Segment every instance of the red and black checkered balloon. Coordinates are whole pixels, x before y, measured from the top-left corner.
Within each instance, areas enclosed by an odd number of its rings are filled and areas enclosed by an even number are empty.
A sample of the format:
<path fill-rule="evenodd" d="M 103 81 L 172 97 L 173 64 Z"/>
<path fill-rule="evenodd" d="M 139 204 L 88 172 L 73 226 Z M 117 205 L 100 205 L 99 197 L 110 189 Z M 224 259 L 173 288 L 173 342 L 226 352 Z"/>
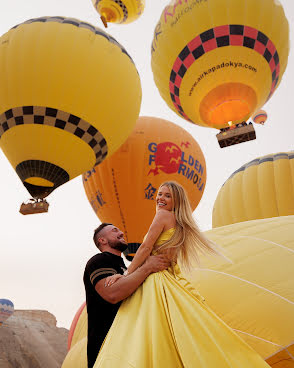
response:
<path fill-rule="evenodd" d="M 181 1 L 171 1 L 170 5 L 166 6 L 155 29 L 152 47 L 152 68 L 155 82 L 161 95 L 167 103 L 175 112 L 188 121 L 202 126 L 218 128 L 226 127 L 229 122 L 238 123 L 247 120 L 270 99 L 280 82 L 286 67 L 289 50 L 289 26 L 282 7 L 277 1 L 247 0 L 224 1 L 214 0 L 185 0 Z"/>

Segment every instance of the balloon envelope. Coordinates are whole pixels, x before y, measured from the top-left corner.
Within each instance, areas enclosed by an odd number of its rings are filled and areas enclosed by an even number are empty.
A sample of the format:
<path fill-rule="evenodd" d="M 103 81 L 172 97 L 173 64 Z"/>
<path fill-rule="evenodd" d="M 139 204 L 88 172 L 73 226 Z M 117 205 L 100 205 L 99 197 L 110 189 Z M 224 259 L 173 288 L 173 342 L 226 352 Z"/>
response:
<path fill-rule="evenodd" d="M 0 38 L 0 146 L 23 183 L 33 197 L 44 198 L 60 185 L 81 174 L 102 161 L 116 150 L 132 131 L 138 116 L 141 102 L 141 90 L 140 79 L 133 61 L 123 46 L 112 37 L 100 29 L 89 24 L 75 19 L 62 17 L 43 17 L 29 20 L 12 28 Z"/>
<path fill-rule="evenodd" d="M 164 8 L 159 21 L 155 28 L 151 51 L 152 53 L 151 62 L 155 82 L 162 97 L 171 109 L 186 120 L 202 126 L 220 129 L 227 126 L 230 121 L 236 124 L 247 120 L 270 99 L 280 82 L 286 67 L 289 50 L 289 26 L 281 4 L 275 0 L 236 0 L 178 1 L 173 0 Z"/>
<path fill-rule="evenodd" d="M 219 257 L 207 257 L 202 260 L 202 268 L 198 269 L 191 278 L 194 285 L 206 299 L 209 306 L 243 339 L 250 345 L 273 367 L 288 368 L 293 366 L 294 316 L 294 216 L 284 216 L 273 218 L 249 221 L 217 228 L 206 232 L 207 237 L 222 247 L 224 253 L 231 259 L 233 263 L 228 262 Z M 277 365 L 277 362 L 282 356 L 282 360 Z"/>
<path fill-rule="evenodd" d="M 70 328 L 68 335 L 68 350 L 77 342 L 75 338 L 74 340 L 75 332 L 79 331 L 78 322 L 80 319 L 80 317 L 83 312 L 87 312 L 86 309 L 86 302 L 83 302 L 76 313 L 72 322 Z"/>
<path fill-rule="evenodd" d="M 253 160 L 243 165 L 231 175 L 221 188 L 214 203 L 212 219 L 212 227 L 217 227 L 244 221 L 281 216 L 294 215 L 294 151 L 290 151 L 267 155 Z"/>
<path fill-rule="evenodd" d="M 74 345 L 72 347 L 68 352 L 63 363 L 61 368 L 83 368 L 87 367 L 87 337 L 85 337 L 80 340 Z"/>
<path fill-rule="evenodd" d="M 10 300 L 6 299 L 0 299 L 0 326 L 13 314 L 14 310 L 14 305 Z"/>
<path fill-rule="evenodd" d="M 145 5 L 145 0 L 126 0 L 122 1 L 114 0 L 92 0 L 93 5 L 99 14 L 100 14 L 104 24 L 106 27 L 108 22 L 113 23 L 122 24 L 126 24 L 130 23 L 134 21 L 143 13 Z"/>
<path fill-rule="evenodd" d="M 253 117 L 252 119 L 254 123 L 261 124 L 263 125 L 267 119 L 267 113 L 263 110 L 259 110 Z"/>
<path fill-rule="evenodd" d="M 155 204 L 156 192 L 162 182 L 172 180 L 176 181 L 183 185 L 189 198 L 192 210 L 196 208 L 202 196 L 206 181 L 206 169 L 205 158 L 199 145 L 186 130 L 166 120 L 153 117 L 140 117 L 137 122 L 135 128 L 124 144 L 110 157 L 102 164 L 93 168 L 93 170 L 83 174 L 83 181 L 86 194 L 91 205 L 97 215 L 102 222 L 112 222 L 123 231 L 129 244 L 129 255 L 133 255 L 146 234 L 155 214 Z"/>

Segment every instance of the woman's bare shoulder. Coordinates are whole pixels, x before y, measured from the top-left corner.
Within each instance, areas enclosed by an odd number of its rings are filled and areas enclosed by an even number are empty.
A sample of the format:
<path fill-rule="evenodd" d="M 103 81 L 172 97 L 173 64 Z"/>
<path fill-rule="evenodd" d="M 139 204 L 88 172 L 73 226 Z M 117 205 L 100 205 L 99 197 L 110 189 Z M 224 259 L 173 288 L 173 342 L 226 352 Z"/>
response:
<path fill-rule="evenodd" d="M 163 222 L 167 227 L 171 227 L 175 225 L 175 216 L 173 212 L 165 209 L 159 209 L 156 214 L 157 220 Z"/>
<path fill-rule="evenodd" d="M 165 217 L 174 217 L 174 213 L 171 211 L 164 209 L 158 209 L 156 213 L 156 216 Z"/>

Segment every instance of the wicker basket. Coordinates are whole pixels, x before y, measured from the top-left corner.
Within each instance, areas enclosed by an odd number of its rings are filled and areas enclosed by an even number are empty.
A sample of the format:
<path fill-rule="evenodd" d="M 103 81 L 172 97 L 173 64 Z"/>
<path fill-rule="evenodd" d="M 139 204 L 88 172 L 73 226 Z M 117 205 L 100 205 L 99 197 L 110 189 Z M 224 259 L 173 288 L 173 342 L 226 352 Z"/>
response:
<path fill-rule="evenodd" d="M 220 147 L 222 148 L 233 145 L 252 140 L 256 139 L 256 135 L 255 130 L 252 124 L 250 124 L 245 126 L 239 127 L 235 127 L 234 129 L 219 133 L 216 136 L 218 140 Z"/>
<path fill-rule="evenodd" d="M 20 208 L 19 212 L 24 215 L 31 214 L 41 213 L 48 212 L 49 204 L 46 200 L 37 200 L 31 199 L 26 203 L 22 203 Z"/>

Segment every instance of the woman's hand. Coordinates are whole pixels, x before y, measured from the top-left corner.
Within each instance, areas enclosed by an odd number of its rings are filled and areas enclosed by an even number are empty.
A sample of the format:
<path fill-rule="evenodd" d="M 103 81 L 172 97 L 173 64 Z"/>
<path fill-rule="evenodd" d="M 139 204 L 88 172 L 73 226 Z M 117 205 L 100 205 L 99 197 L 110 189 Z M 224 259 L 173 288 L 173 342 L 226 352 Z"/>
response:
<path fill-rule="evenodd" d="M 123 275 L 119 274 L 114 274 L 116 275 L 108 276 L 105 280 L 104 287 L 107 287 L 113 285 L 116 281 L 122 277 L 124 277 Z"/>

